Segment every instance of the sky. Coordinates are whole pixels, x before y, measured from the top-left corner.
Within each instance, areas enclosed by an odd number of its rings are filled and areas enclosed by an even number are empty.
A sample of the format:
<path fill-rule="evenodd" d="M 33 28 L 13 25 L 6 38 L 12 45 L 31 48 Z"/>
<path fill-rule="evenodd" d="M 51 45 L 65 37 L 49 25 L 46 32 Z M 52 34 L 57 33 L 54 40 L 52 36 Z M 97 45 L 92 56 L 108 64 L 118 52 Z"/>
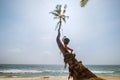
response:
<path fill-rule="evenodd" d="M 62 36 L 66 36 L 70 38 L 70 40 L 69 47 L 73 49 L 77 59 L 82 61 L 84 63 L 83 64 L 114 65 L 120 65 L 120 8 L 120 0 L 90 0 L 84 8 L 80 8 L 80 0 L 0 0 L 0 64 L 64 64 L 63 57 L 56 43 L 56 40 L 57 30 L 55 30 L 55 26 L 56 26 L 58 20 L 53 20 L 53 15 L 48 12 L 50 12 L 54 10 L 56 5 L 59 4 L 63 5 L 67 4 L 67 10 L 66 15 L 70 16 L 66 23 L 63 23 L 61 32 Z"/>

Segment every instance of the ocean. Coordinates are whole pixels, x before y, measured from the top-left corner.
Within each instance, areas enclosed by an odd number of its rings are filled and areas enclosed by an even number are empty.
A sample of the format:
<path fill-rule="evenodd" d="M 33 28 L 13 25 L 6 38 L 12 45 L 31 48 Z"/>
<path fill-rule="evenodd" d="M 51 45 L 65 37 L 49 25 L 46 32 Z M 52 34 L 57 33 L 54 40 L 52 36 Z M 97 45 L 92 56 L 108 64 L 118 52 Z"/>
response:
<path fill-rule="evenodd" d="M 37 65 L 33 64 L 35 65 L 25 64 L 27 65 L 23 64 L 0 64 L 0 77 L 4 77 L 2 76 L 7 77 L 31 77 L 46 76 L 68 76 L 68 71 L 67 67 L 66 69 L 64 69 L 64 65 Z M 120 76 L 120 65 L 85 65 L 86 67 L 94 73 L 99 76 L 99 75 L 102 76 Z"/>

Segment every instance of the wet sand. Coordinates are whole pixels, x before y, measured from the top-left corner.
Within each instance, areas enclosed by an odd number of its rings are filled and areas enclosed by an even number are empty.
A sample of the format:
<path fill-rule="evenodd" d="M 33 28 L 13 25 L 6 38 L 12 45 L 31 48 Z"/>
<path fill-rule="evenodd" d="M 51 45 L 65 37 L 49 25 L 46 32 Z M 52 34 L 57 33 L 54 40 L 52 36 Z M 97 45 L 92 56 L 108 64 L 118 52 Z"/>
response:
<path fill-rule="evenodd" d="M 0 80 L 68 80 L 68 78 L 66 77 L 62 77 L 48 76 L 44 76 L 42 77 L 8 77 L 10 78 L 6 77 L 0 77 Z M 98 76 L 101 78 L 107 80 L 120 80 L 120 76 L 115 77 L 113 76 Z M 73 78 L 69 79 L 69 80 L 73 80 L 71 79 Z"/>

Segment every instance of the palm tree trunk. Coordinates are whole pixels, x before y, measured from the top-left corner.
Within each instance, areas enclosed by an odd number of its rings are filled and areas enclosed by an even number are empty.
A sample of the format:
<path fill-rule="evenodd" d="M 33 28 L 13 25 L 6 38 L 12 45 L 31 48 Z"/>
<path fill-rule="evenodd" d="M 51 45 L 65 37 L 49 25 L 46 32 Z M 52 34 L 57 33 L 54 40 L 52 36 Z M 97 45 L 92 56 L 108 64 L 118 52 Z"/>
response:
<path fill-rule="evenodd" d="M 60 39 L 61 34 L 60 31 L 62 22 L 60 18 L 60 22 L 58 30 L 58 34 L 56 38 L 56 41 L 59 48 L 63 55 L 64 57 L 66 55 L 66 51 Z"/>
<path fill-rule="evenodd" d="M 100 78 L 99 78 L 84 66 L 81 61 L 78 61 L 75 57 L 75 55 L 71 54 L 68 52 L 67 53 L 60 39 L 60 33 L 61 23 L 60 23 L 58 31 L 58 34 L 56 39 L 58 46 L 60 50 L 63 54 L 64 60 L 65 63 L 68 64 L 69 68 L 69 76 L 74 78 L 72 79 L 75 80 L 104 80 Z"/>

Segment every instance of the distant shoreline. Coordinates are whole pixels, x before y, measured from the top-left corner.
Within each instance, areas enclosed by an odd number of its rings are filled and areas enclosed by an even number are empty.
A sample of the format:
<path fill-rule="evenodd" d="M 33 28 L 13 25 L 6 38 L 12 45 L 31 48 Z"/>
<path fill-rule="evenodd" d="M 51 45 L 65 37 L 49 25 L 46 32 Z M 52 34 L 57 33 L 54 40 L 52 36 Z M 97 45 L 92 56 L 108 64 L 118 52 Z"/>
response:
<path fill-rule="evenodd" d="M 0 77 L 0 80 L 67 80 L 68 77 L 66 76 L 43 76 L 39 77 Z M 97 76 L 106 80 L 120 80 L 120 76 Z M 72 79 L 73 78 L 69 79 L 72 80 Z"/>
<path fill-rule="evenodd" d="M 64 76 L 68 76 L 69 74 L 68 68 L 64 69 L 64 65 L 41 65 L 43 64 L 39 65 L 35 65 L 37 64 L 31 65 L 33 64 L 26 65 L 25 63 L 24 65 L 22 64 L 17 65 L 19 64 L 7 64 L 3 65 L 5 64 L 2 65 L 1 63 L 0 68 L 0 78 L 1 76 L 6 77 L 33 77 L 48 76 L 57 76 L 55 77 L 59 76 L 57 77 Z M 99 76 L 120 76 L 120 69 L 119 71 L 120 65 L 87 65 L 86 67 L 95 74 Z"/>

